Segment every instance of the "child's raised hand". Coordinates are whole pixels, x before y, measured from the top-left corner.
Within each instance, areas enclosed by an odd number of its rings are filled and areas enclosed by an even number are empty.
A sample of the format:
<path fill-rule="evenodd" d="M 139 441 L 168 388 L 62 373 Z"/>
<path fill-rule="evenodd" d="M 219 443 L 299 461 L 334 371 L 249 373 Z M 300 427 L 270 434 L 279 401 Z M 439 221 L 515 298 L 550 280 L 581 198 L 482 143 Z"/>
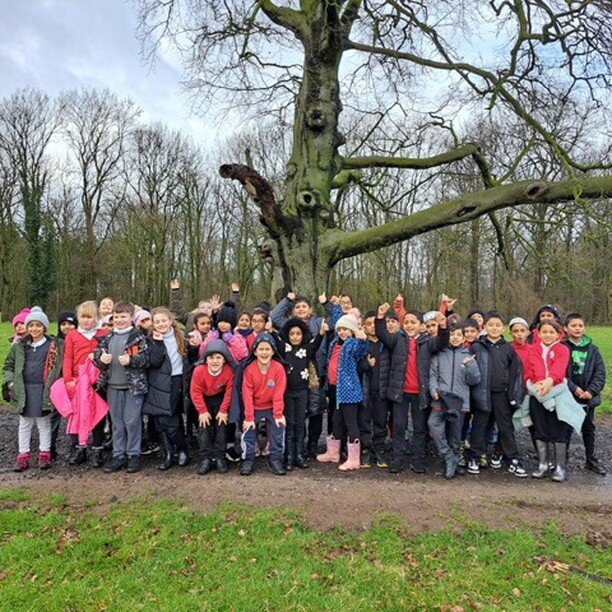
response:
<path fill-rule="evenodd" d="M 320 327 L 320 333 L 321 335 L 325 335 L 329 330 L 329 326 L 327 322 L 324 320 L 323 320 Z"/>
<path fill-rule="evenodd" d="M 273 331 L 273 325 L 271 320 L 269 318 L 268 321 L 266 321 L 264 328 L 268 333 L 272 333 Z"/>
<path fill-rule="evenodd" d="M 435 320 L 436 320 L 440 328 L 445 329 L 447 325 L 447 321 L 446 317 L 443 313 L 439 312 L 437 312 L 435 316 Z"/>
<path fill-rule="evenodd" d="M 170 289 L 172 290 L 176 290 L 180 289 L 180 284 L 179 280 L 175 278 L 170 281 Z"/>
<path fill-rule="evenodd" d="M 462 361 L 462 365 L 465 366 L 471 361 L 475 359 L 476 357 L 476 355 L 472 355 L 468 357 L 467 357 Z"/>
<path fill-rule="evenodd" d="M 323 305 L 327 302 L 327 298 L 325 292 L 324 292 L 318 296 L 318 302 L 322 305 Z"/>
<path fill-rule="evenodd" d="M 106 349 L 102 349 L 102 352 L 100 356 L 100 360 L 103 364 L 108 365 L 112 362 L 112 355 L 107 352 Z"/>
<path fill-rule="evenodd" d="M 390 308 L 390 306 L 388 303 L 384 303 L 378 306 L 378 318 L 384 318 Z"/>
<path fill-rule="evenodd" d="M 198 346 L 202 343 L 202 339 L 201 335 L 197 336 L 198 335 L 190 335 L 189 339 L 188 341 L 190 346 Z"/>
<path fill-rule="evenodd" d="M 330 302 L 334 304 L 338 304 L 339 303 L 339 299 L 338 296 L 334 295 L 332 295 L 329 299 Z"/>
<path fill-rule="evenodd" d="M 234 282 L 235 283 L 231 283 L 231 291 L 234 292 L 239 292 L 240 290 L 239 284 Z"/>
<path fill-rule="evenodd" d="M 211 423 L 211 416 L 209 412 L 207 412 L 199 414 L 199 426 L 203 428 L 204 428 L 208 427 Z"/>
<path fill-rule="evenodd" d="M 217 311 L 219 310 L 221 306 L 220 297 L 218 294 L 214 294 L 211 298 L 211 307 L 212 311 Z"/>
<path fill-rule="evenodd" d="M 287 293 L 287 296 L 286 296 L 289 301 L 294 301 L 296 297 L 296 294 L 293 292 L 291 291 Z"/>
<path fill-rule="evenodd" d="M 216 417 L 217 423 L 220 425 L 227 425 L 228 421 L 228 414 L 226 413 L 219 412 Z"/>
<path fill-rule="evenodd" d="M 361 326 L 356 330 L 355 334 L 355 338 L 359 340 L 367 340 L 367 335 Z"/>
<path fill-rule="evenodd" d="M 244 421 L 242 427 L 243 432 L 247 432 L 248 431 L 251 429 L 255 429 L 255 422 L 253 421 Z"/>
<path fill-rule="evenodd" d="M 119 362 L 121 366 L 125 367 L 126 366 L 130 363 L 131 358 L 130 357 L 126 352 L 118 357 L 118 362 Z"/>

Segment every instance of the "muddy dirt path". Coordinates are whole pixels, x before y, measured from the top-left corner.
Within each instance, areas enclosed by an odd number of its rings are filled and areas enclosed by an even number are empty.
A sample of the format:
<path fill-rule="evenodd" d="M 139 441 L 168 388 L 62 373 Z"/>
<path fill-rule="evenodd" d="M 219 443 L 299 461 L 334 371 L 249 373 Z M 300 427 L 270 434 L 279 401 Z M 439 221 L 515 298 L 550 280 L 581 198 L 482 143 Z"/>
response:
<path fill-rule="evenodd" d="M 93 502 L 102 510 L 109 505 L 137 496 L 156 498 L 178 498 L 200 512 L 212 510 L 221 502 L 249 504 L 261 507 L 287 507 L 299 510 L 308 525 L 324 529 L 337 525 L 352 529 L 367 528 L 380 513 L 392 513 L 402 517 L 413 533 L 449 526 L 455 528 L 472 519 L 489 527 L 512 529 L 527 525 L 538 528 L 553 519 L 566 532 L 584 535 L 598 545 L 608 546 L 612 541 L 612 476 L 601 477 L 583 469 L 582 442 L 575 436 L 572 445 L 568 480 L 562 484 L 528 478 L 520 479 L 502 470 L 483 470 L 479 476 L 466 476 L 444 481 L 438 459 L 431 457 L 426 475 L 417 475 L 407 470 L 397 476 L 375 467 L 351 473 L 341 473 L 332 465 L 317 465 L 280 477 L 268 473 L 263 458 L 257 461 L 255 475 L 240 478 L 237 466 L 232 465 L 229 473 L 223 476 L 213 472 L 206 476 L 196 475 L 196 462 L 185 468 L 174 468 L 164 473 L 157 471 L 155 456 L 143 457 L 143 471 L 131 475 L 124 472 L 111 475 L 83 466 L 73 467 L 60 460 L 51 471 L 42 472 L 33 468 L 19 475 L 10 471 L 15 454 L 16 418 L 0 413 L 0 488 L 22 488 L 35 496 L 63 493 L 72 507 Z M 600 419 L 598 441 L 601 459 L 612 468 L 612 418 Z M 519 444 L 526 456 L 529 469 L 535 467 L 535 459 L 527 435 L 520 435 Z"/>

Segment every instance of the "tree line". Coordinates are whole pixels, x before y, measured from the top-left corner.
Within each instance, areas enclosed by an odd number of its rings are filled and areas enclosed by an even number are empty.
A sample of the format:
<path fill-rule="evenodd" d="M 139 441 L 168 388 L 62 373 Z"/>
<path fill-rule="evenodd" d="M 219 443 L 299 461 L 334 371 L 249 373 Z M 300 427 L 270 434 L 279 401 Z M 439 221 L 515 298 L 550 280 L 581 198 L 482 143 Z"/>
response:
<path fill-rule="evenodd" d="M 146 124 L 136 103 L 106 90 L 73 90 L 54 98 L 34 89 L 20 89 L 0 101 L 0 310 L 5 320 L 23 306 L 38 304 L 51 311 L 71 307 L 83 300 L 108 294 L 151 306 L 168 302 L 168 280 L 180 277 L 189 304 L 215 293 L 224 294 L 232 281 L 240 284 L 246 305 L 275 297 L 269 228 L 261 223 L 261 210 L 237 184 L 219 177 L 219 166 L 236 159 L 264 174 L 276 194 L 282 193 L 286 179 L 285 164 L 292 146 L 292 126 L 277 120 L 246 122 L 225 136 L 212 148 L 205 148 L 185 133 L 158 123 Z M 409 240 L 340 260 L 329 275 L 329 288 L 347 291 L 364 307 L 402 291 L 409 303 L 422 308 L 433 306 L 442 291 L 458 298 L 463 309 L 477 305 L 526 314 L 545 302 L 580 311 L 592 322 L 607 323 L 610 317 L 610 228 L 612 216 L 608 198 L 582 201 L 578 192 L 572 204 L 543 202 L 498 211 L 461 224 L 421 234 Z M 426 204 L 471 191 L 482 181 L 469 159 L 458 158 L 455 164 L 423 170 L 376 166 L 352 180 L 350 167 L 338 176 L 334 190 L 335 224 L 346 231 L 375 227 L 416 213 Z M 514 120 L 491 114 L 472 117 L 470 129 L 479 131 L 482 146 L 495 152 L 497 165 L 515 180 L 534 175 L 553 179 L 563 175 L 563 164 Z M 368 152 L 389 151 L 405 142 L 409 117 L 399 124 L 395 113 L 365 118 L 344 111 L 346 147 L 357 151 L 369 137 Z M 424 159 L 438 149 L 460 147 L 462 138 L 449 123 L 441 128 L 434 117 L 409 138 Z M 592 134 L 589 113 L 576 111 L 572 123 L 558 127 L 570 149 L 585 146 L 585 134 Z"/>

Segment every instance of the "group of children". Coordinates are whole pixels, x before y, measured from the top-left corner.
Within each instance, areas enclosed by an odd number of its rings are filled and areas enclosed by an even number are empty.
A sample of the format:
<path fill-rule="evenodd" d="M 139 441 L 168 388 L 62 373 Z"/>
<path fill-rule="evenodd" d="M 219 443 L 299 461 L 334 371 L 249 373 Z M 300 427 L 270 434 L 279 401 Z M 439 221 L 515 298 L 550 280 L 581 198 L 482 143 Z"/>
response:
<path fill-rule="evenodd" d="M 438 311 L 406 310 L 402 296 L 362 314 L 347 295 L 317 298 L 326 316 L 315 316 L 310 299 L 290 292 L 273 308 L 263 301 L 251 311 L 239 311 L 239 288 L 234 284 L 232 300 L 221 303 L 218 296 L 202 301 L 194 311 L 184 311 L 178 281 L 171 282 L 171 306 L 146 310 L 127 301 L 82 302 L 75 311 L 59 313 L 57 336 L 49 336 L 50 320 L 40 308 L 24 309 L 13 320 L 15 335 L 4 368 L 3 396 L 19 419 L 16 472 L 29 468 L 31 430 L 36 423 L 39 433 L 38 468 L 52 468 L 62 417 L 71 443 L 70 465 L 87 462 L 108 472 L 139 472 L 142 455 L 161 450 L 160 471 L 191 463 L 191 442 L 196 437 L 199 448 L 198 474 L 229 471 L 229 461 L 241 461 L 240 475 L 252 474 L 258 455 L 268 456 L 268 470 L 280 476 L 296 468 L 307 469 L 312 461 L 338 464 L 342 472 L 375 466 L 398 474 L 408 465 L 413 472 L 425 473 L 427 450 L 433 445 L 443 463 L 444 478 L 505 466 L 516 477 L 528 476 L 516 439 L 516 430 L 529 426 L 539 462 L 531 477 L 565 481 L 567 452 L 573 429 L 583 435 L 587 468 L 603 476 L 607 472 L 595 453 L 595 414 L 605 382 L 605 366 L 597 348 L 585 333 L 584 319 L 575 312 L 562 320 L 554 305 L 540 307 L 531 326 L 521 316 L 511 319 L 507 328 L 513 340 L 505 340 L 506 320 L 500 312 L 475 309 L 462 318 L 453 308 L 455 301 L 443 295 Z M 324 448 L 319 448 L 324 426 L 327 432 Z M 105 448 L 111 447 L 113 456 L 105 463 Z"/>

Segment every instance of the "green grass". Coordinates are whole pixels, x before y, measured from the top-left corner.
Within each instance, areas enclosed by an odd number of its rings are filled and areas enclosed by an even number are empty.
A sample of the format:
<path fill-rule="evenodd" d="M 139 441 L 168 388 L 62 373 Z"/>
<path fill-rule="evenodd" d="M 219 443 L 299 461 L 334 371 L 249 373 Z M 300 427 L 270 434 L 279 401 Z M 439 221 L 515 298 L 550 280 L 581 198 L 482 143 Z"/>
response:
<path fill-rule="evenodd" d="M 606 368 L 608 373 L 607 384 L 602 395 L 602 406 L 598 409 L 602 413 L 612 414 L 612 327 L 593 327 L 588 329 L 588 332 L 600 349 L 606 364 Z M 10 323 L 0 323 L 0 363 L 3 363 L 10 347 L 7 341 L 12 335 L 12 328 Z M 56 326 L 53 322 L 52 327 L 52 332 L 56 332 Z"/>
<path fill-rule="evenodd" d="M 578 537 L 566 537 L 550 524 L 538 536 L 526 531 L 487 531 L 471 523 L 456 529 L 410 537 L 401 519 L 382 516 L 370 530 L 356 534 L 336 529 L 322 534 L 305 526 L 294 512 L 225 505 L 208 515 L 200 515 L 175 501 L 132 500 L 105 507 L 69 508 L 62 499 L 28 500 L 22 492 L 0 492 L 0 579 L 3 607 L 10 609 L 173 609 L 402 609 L 450 609 L 455 605 L 467 609 L 498 606 L 504 609 L 603 609 L 612 603 L 609 572 L 612 565 L 612 549 L 595 550 Z"/>

